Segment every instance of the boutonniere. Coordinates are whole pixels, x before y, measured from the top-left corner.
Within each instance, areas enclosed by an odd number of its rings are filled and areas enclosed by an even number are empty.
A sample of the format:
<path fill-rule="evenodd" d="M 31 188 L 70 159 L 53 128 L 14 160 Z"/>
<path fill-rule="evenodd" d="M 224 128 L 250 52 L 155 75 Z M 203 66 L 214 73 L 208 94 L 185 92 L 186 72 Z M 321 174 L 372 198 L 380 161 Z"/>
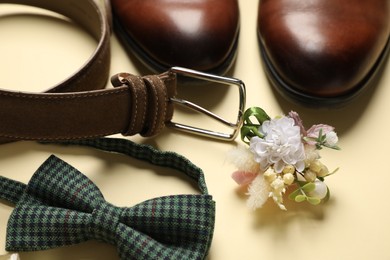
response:
<path fill-rule="evenodd" d="M 232 178 L 240 185 L 246 185 L 248 198 L 247 203 L 249 207 L 254 210 L 261 207 L 270 197 L 283 210 L 287 210 L 282 201 L 287 190 L 292 191 L 288 197 L 297 202 L 307 202 L 313 205 L 317 205 L 329 199 L 329 189 L 325 183 L 325 178 L 336 172 L 337 170 L 330 172 L 327 167 L 321 161 L 319 152 L 323 147 L 339 150 L 338 144 L 338 137 L 333 127 L 325 124 L 314 125 L 306 130 L 298 113 L 292 111 L 286 115 L 270 118 L 262 108 L 252 107 L 245 112 L 243 118 L 243 125 L 241 129 L 241 139 L 246 146 L 240 146 L 231 152 L 229 156 L 238 169 L 232 174 Z"/>

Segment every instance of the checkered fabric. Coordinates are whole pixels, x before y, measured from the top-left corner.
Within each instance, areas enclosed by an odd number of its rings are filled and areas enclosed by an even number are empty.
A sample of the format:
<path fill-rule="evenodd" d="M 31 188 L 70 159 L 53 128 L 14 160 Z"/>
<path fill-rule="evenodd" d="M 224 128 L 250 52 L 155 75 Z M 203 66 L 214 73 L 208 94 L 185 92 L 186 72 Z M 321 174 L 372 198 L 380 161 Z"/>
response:
<path fill-rule="evenodd" d="M 185 158 L 175 153 L 158 151 L 149 146 L 136 144 L 124 139 L 102 138 L 97 140 L 75 141 L 70 144 L 86 145 L 109 151 L 122 153 L 157 164 L 174 168 L 197 180 L 202 193 L 198 195 L 174 195 L 155 198 L 136 205 L 132 207 L 120 208 L 105 201 L 103 196 L 94 183 L 76 169 L 53 155 L 36 171 L 27 185 L 2 177 L 0 179 L 0 197 L 17 204 L 8 221 L 7 231 L 6 250 L 11 251 L 29 251 L 46 249 L 74 244 L 93 239 L 116 245 L 121 259 L 204 259 L 208 252 L 213 234 L 215 218 L 215 203 L 207 192 L 202 170 L 197 167 Z"/>

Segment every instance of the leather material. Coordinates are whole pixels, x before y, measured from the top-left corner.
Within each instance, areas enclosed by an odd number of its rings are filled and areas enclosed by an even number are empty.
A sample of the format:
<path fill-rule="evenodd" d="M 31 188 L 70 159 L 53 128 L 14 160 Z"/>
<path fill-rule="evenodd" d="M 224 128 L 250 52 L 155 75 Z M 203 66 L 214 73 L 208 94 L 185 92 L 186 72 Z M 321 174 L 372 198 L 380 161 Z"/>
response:
<path fill-rule="evenodd" d="M 259 5 L 258 30 L 261 47 L 266 60 L 266 65 L 270 71 L 271 81 L 283 89 L 289 88 L 293 91 L 309 96 L 329 98 L 348 95 L 357 91 L 362 88 L 377 68 L 378 62 L 385 55 L 385 51 L 388 45 L 390 30 L 390 2 L 386 0 L 313 0 L 309 1 L 293 0 L 261 0 Z"/>
<path fill-rule="evenodd" d="M 46 0 L 0 0 L 0 4 L 2 3 L 17 4 L 33 6 L 49 10 L 63 15 L 70 18 L 85 29 L 87 31 L 95 38 L 98 43 L 94 55 L 87 61 L 83 67 L 79 69 L 76 73 L 61 83 L 53 87 L 46 92 L 65 92 L 98 89 L 104 88 L 108 79 L 110 64 L 110 46 L 109 31 L 106 23 L 106 19 L 99 9 L 97 5 L 91 0 L 84 1 L 72 0 L 65 2 L 57 0 L 52 1 Z"/>
<path fill-rule="evenodd" d="M 110 63 L 110 34 L 106 19 L 93 0 L 69 0 L 65 1 L 43 0 L 9 0 L 0 2 L 29 5 L 47 9 L 65 15 L 73 20 L 93 35 L 98 42 L 97 48 L 93 55 L 78 72 L 58 85 L 54 86 L 45 93 L 27 93 L 4 90 L 0 90 L 0 142 L 6 142 L 16 140 L 35 140 L 48 141 L 91 138 L 119 133 L 130 135 L 140 133 L 144 136 L 151 136 L 157 134 L 171 118 L 173 113 L 173 105 L 168 100 L 175 95 L 176 83 L 176 74 L 169 72 L 143 77 L 127 76 L 128 81 L 118 85 L 114 88 L 103 89 L 107 83 Z M 138 103 L 138 98 L 145 101 Z M 132 79 L 136 79 L 134 85 Z M 138 113 L 144 114 L 140 117 Z"/>
<path fill-rule="evenodd" d="M 224 74 L 231 66 L 236 55 L 236 48 L 239 32 L 239 9 L 237 0 L 201 0 L 193 1 L 171 0 L 111 0 L 114 19 L 114 28 L 122 42 L 146 65 L 155 71 L 163 71 L 172 66 L 180 66 L 198 70 Z"/>

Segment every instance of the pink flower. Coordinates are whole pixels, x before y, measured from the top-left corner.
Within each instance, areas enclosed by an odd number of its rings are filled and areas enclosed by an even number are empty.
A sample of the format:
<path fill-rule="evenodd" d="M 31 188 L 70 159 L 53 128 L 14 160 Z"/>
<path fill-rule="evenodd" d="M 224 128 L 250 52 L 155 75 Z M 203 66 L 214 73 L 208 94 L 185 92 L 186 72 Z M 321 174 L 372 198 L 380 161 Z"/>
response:
<path fill-rule="evenodd" d="M 307 133 L 305 127 L 303 126 L 303 122 L 300 117 L 298 113 L 294 111 L 290 111 L 288 115 L 288 116 L 294 120 L 295 125 L 300 127 L 301 134 L 302 136 L 306 136 Z"/>
<path fill-rule="evenodd" d="M 324 135 L 326 136 L 332 133 L 334 133 L 334 127 L 324 124 L 316 124 L 318 125 L 314 125 L 307 131 L 307 135 L 306 136 L 310 138 L 317 139 L 319 136 L 321 131 L 322 131 L 322 135 Z M 310 145 L 316 145 L 317 142 L 315 141 L 307 140 L 307 143 Z"/>
<path fill-rule="evenodd" d="M 244 171 L 237 171 L 232 174 L 232 177 L 235 182 L 240 185 L 245 185 L 250 183 L 254 180 L 257 175 L 258 174 L 250 172 Z"/>

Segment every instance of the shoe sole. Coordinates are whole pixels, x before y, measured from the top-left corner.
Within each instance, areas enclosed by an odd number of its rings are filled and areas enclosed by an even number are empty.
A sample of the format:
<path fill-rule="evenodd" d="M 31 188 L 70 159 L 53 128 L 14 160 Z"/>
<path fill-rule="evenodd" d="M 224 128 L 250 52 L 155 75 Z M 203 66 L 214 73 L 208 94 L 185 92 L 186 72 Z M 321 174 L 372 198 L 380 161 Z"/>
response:
<path fill-rule="evenodd" d="M 319 108 L 332 108 L 344 106 L 353 100 L 363 92 L 370 86 L 380 73 L 379 73 L 385 62 L 390 50 L 390 38 L 389 38 L 385 47 L 378 59 L 371 70 L 357 86 L 352 91 L 342 95 L 333 97 L 321 97 L 303 93 L 295 89 L 290 85 L 285 82 L 277 72 L 271 62 L 260 39 L 259 33 L 258 36 L 262 61 L 265 69 L 266 74 L 271 84 L 277 91 L 280 95 L 292 102 L 296 102 L 305 106 Z"/>
<path fill-rule="evenodd" d="M 114 30 L 119 40 L 122 44 L 127 52 L 132 53 L 144 66 L 150 70 L 155 73 L 160 73 L 165 71 L 178 64 L 173 64 L 170 66 L 165 65 L 158 62 L 145 52 L 132 38 L 126 31 L 126 30 L 115 16 L 113 13 L 113 24 Z M 222 76 L 227 74 L 232 68 L 237 56 L 237 48 L 238 44 L 239 32 L 238 32 L 233 44 L 232 48 L 226 59 L 218 66 L 212 69 L 204 71 L 205 72 Z"/>

